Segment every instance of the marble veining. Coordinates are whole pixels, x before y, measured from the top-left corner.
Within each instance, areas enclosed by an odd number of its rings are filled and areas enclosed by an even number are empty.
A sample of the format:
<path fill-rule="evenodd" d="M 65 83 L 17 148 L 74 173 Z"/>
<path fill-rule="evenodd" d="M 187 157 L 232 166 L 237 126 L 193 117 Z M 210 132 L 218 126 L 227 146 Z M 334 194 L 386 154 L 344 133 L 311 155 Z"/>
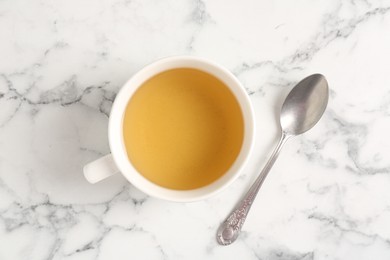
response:
<path fill-rule="evenodd" d="M 390 2 L 377 0 L 285 1 L 230 1 L 212 0 L 158 1 L 120 0 L 82 1 L 2 0 L 0 4 L 0 188 L 0 260 L 83 259 L 249 259 L 289 260 L 390 259 L 390 140 L 387 135 L 390 128 L 390 33 Z M 82 175 L 82 165 L 108 153 L 107 126 L 111 106 L 119 89 L 138 69 L 159 58 L 182 54 L 205 57 L 227 67 L 242 82 L 254 106 L 257 126 L 255 151 L 240 177 L 232 186 L 210 199 L 193 203 L 172 203 L 151 198 L 136 189 L 119 175 L 95 185 L 87 184 Z M 226 247 L 218 245 L 215 238 L 217 229 L 252 182 L 270 155 L 279 137 L 277 114 L 288 91 L 303 77 L 318 72 L 326 75 L 331 89 L 328 109 L 318 125 L 309 132 L 293 139 L 285 147 L 260 191 L 237 241 Z"/>

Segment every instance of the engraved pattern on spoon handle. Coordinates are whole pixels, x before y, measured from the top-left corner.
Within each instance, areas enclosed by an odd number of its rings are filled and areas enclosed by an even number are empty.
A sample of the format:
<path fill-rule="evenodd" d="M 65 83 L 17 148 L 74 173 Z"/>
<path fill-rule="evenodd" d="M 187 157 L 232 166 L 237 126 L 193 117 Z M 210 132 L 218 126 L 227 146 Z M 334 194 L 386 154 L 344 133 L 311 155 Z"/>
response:
<path fill-rule="evenodd" d="M 233 211 L 222 224 L 219 229 L 217 233 L 217 241 L 222 245 L 228 245 L 234 242 L 238 236 L 245 221 L 253 202 L 255 199 L 258 192 L 268 173 L 272 167 L 278 156 L 280 152 L 282 147 L 289 137 L 289 136 L 282 132 L 282 136 L 279 142 L 270 158 L 258 177 L 244 197 Z"/>

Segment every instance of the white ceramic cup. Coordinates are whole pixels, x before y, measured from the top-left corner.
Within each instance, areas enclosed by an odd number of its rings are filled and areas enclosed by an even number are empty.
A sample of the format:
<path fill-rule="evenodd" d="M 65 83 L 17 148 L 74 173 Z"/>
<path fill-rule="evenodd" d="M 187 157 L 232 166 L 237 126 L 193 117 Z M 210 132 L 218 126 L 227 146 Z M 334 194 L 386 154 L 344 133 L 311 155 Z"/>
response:
<path fill-rule="evenodd" d="M 232 73 L 226 69 L 208 60 L 201 58 L 185 56 L 178 56 L 161 59 L 145 67 L 139 71 L 128 81 L 124 85 L 117 95 L 112 107 L 109 119 L 108 134 L 111 153 L 84 166 L 84 176 L 91 183 L 95 183 L 119 172 L 131 183 L 136 187 L 147 194 L 162 199 L 180 202 L 186 202 L 198 200 L 209 197 L 231 184 L 238 176 L 249 156 L 253 147 L 254 141 L 254 121 L 253 110 L 247 94 L 244 88 Z M 223 82 L 229 88 L 236 98 L 240 106 L 243 115 L 244 123 L 244 137 L 242 146 L 239 154 L 234 163 L 226 173 L 214 182 L 206 186 L 191 190 L 174 190 L 161 187 L 145 178 L 134 168 L 128 158 L 123 139 L 123 120 L 126 107 L 133 94 L 148 79 L 164 71 L 176 68 L 191 68 L 200 70 L 208 73 L 216 77 Z"/>

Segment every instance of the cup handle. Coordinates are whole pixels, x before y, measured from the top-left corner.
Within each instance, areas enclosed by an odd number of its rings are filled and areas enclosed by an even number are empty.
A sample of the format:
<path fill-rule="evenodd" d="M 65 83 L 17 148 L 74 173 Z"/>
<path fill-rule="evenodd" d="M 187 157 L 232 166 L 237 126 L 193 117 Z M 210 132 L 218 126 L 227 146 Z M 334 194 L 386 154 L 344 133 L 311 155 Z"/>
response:
<path fill-rule="evenodd" d="M 83 170 L 84 176 L 88 182 L 92 183 L 92 184 L 96 183 L 113 175 L 120 172 L 116 165 L 111 154 L 109 154 L 96 160 L 84 166 Z"/>

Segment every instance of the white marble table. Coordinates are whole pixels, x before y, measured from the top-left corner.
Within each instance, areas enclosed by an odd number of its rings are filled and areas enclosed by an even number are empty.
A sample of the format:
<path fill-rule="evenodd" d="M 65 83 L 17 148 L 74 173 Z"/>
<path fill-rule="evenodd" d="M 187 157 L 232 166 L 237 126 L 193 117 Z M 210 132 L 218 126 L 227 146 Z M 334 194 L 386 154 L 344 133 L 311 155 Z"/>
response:
<path fill-rule="evenodd" d="M 264 259 L 277 260 L 390 259 L 390 96 L 390 2 L 365 0 L 281 1 L 191 1 L 91 0 L 87 1 L 2 0 L 0 7 L 0 260 L 72 259 L 107 259 Z M 107 126 L 110 109 L 116 93 L 123 83 L 142 66 L 159 58 L 178 54 L 201 56 L 216 61 L 231 70 L 245 86 L 255 108 L 257 131 L 255 151 L 239 179 L 230 187 L 209 200 L 185 204 L 167 202 L 148 197 L 117 176 L 96 185 L 87 184 L 82 175 L 82 165 L 108 153 Z M 317 72 L 324 73 L 331 87 L 330 102 L 324 118 L 307 134 L 289 141 L 259 194 L 238 241 L 229 247 L 218 246 L 215 239 L 216 229 L 263 166 L 278 138 L 277 112 L 284 97 L 295 83 L 305 76 Z"/>

